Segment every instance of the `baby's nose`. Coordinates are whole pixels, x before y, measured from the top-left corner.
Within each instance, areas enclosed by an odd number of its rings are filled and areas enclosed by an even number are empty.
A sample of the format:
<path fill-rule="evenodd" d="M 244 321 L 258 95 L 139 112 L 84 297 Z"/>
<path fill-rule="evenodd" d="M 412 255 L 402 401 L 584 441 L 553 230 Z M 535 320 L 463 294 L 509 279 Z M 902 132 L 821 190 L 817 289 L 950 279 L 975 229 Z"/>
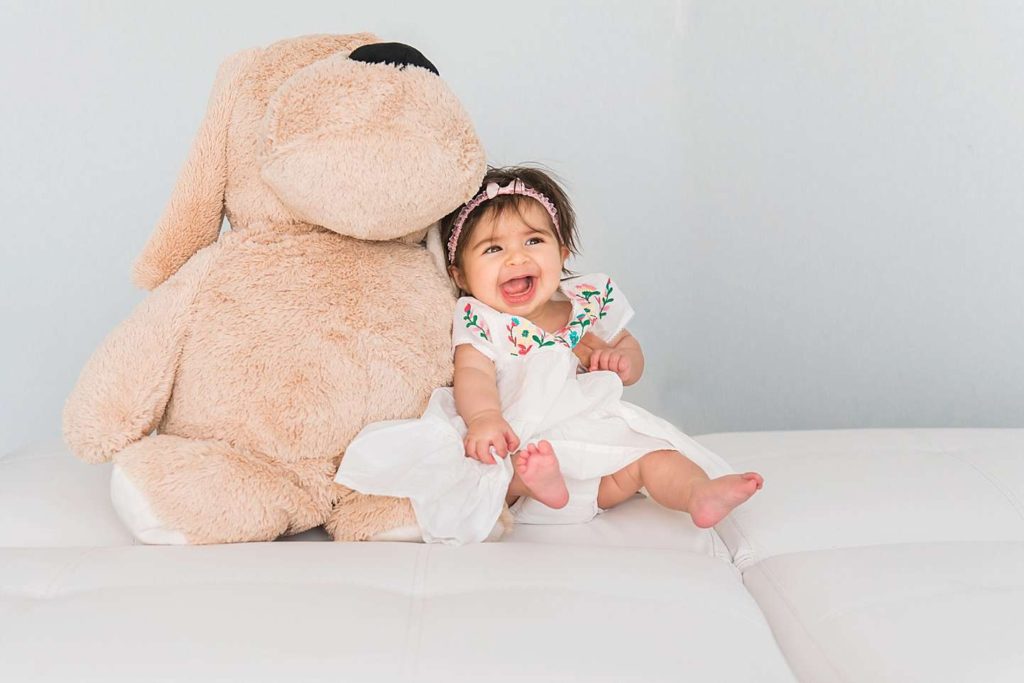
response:
<path fill-rule="evenodd" d="M 506 268 L 513 271 L 519 271 L 529 267 L 529 258 L 524 256 L 520 257 L 514 257 L 509 259 L 506 264 Z"/>
<path fill-rule="evenodd" d="M 517 265 L 522 263 L 527 260 L 527 256 L 524 252 L 516 250 L 509 250 L 507 257 L 507 263 L 510 265 Z"/>

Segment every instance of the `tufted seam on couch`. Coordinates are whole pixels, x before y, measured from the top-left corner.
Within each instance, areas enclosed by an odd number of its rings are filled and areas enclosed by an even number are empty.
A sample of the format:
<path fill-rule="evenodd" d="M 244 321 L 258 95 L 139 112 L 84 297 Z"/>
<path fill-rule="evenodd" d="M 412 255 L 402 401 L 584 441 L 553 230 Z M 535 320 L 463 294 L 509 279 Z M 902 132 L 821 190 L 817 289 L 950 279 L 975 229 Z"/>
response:
<path fill-rule="evenodd" d="M 730 555 L 732 562 L 741 572 L 748 568 L 761 562 L 764 558 L 761 552 L 753 541 L 744 532 L 743 527 L 739 524 L 731 517 L 727 517 L 723 522 L 731 527 L 739 537 L 745 548 L 738 547 L 735 553 L 730 551 Z M 728 551 L 728 544 L 726 544 Z"/>
<path fill-rule="evenodd" d="M 711 549 L 711 553 L 712 557 L 720 557 L 718 543 L 716 539 L 717 533 L 712 529 L 706 529 L 709 538 Z M 729 557 L 731 563 L 732 555 L 725 547 L 726 553 Z"/>
<path fill-rule="evenodd" d="M 808 641 L 820 655 L 822 660 L 826 663 L 837 679 L 845 683 L 849 683 L 849 679 L 844 676 L 841 671 L 826 653 L 818 640 L 814 637 L 805 624 L 783 590 L 780 582 L 770 569 L 766 562 L 758 562 L 756 566 L 768 582 L 779 599 L 791 616 L 794 622 L 799 625 L 800 630 L 804 633 Z M 780 642 L 779 647 L 788 662 L 789 658 L 786 654 L 786 649 L 782 647 Z M 771 620 L 768 624 L 771 628 Z M 778 636 L 775 640 L 778 644 Z"/>
<path fill-rule="evenodd" d="M 417 549 L 409 598 L 410 602 L 406 622 L 403 652 L 402 672 L 406 680 L 416 680 L 422 633 L 423 595 L 432 547 L 427 543 Z"/>
<path fill-rule="evenodd" d="M 1024 504 L 1008 489 L 977 464 L 968 458 L 953 452 L 946 451 L 941 454 L 952 458 L 968 466 L 976 472 L 1001 494 L 1006 501 L 1014 508 L 1024 522 Z"/>
<path fill-rule="evenodd" d="M 35 596 L 40 599 L 52 599 L 60 593 L 64 593 L 60 589 L 63 585 L 68 577 L 76 571 L 87 559 L 104 549 L 100 547 L 94 547 L 86 550 L 70 560 L 64 563 L 56 572 L 46 587 L 39 595 Z"/>
<path fill-rule="evenodd" d="M 820 616 L 820 621 L 829 621 L 841 619 L 860 610 L 871 607 L 901 605 L 911 605 L 916 603 L 933 601 L 937 598 L 970 595 L 979 591 L 979 587 L 974 585 L 966 585 L 956 590 L 948 589 L 935 590 L 923 595 L 903 595 L 893 598 L 862 599 L 856 606 L 843 609 L 834 609 L 824 613 Z M 1006 593 L 1013 593 L 1022 590 L 1016 587 L 1002 587 L 998 588 L 984 587 L 985 591 L 996 591 Z"/>
<path fill-rule="evenodd" d="M 746 567 L 740 569 L 741 574 L 750 569 L 764 565 L 765 561 L 811 554 L 875 548 L 909 547 L 916 546 L 930 546 L 946 544 L 956 544 L 961 545 L 970 544 L 1011 543 L 1024 543 L 1024 538 L 1015 538 L 994 540 L 956 539 L 937 540 L 931 539 L 915 541 L 898 541 L 874 543 L 864 543 L 822 548 L 815 548 L 803 550 L 795 550 L 776 553 L 768 557 L 762 558 Z"/>

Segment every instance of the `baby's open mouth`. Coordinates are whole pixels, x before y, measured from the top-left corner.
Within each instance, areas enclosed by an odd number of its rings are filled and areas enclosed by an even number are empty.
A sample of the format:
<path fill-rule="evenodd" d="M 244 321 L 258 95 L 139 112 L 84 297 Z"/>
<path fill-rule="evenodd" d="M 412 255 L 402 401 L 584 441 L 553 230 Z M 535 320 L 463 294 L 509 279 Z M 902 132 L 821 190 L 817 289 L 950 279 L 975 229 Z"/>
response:
<path fill-rule="evenodd" d="M 529 299 L 532 295 L 534 288 L 535 278 L 531 276 L 525 276 L 505 281 L 500 287 L 503 296 L 508 303 L 521 303 Z"/>

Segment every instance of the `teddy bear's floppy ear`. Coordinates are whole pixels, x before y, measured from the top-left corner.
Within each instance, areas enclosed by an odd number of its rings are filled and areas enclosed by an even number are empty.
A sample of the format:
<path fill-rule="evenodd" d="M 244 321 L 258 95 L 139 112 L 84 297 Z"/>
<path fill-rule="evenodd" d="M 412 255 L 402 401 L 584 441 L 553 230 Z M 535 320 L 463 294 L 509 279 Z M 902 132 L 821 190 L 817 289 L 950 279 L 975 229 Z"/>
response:
<path fill-rule="evenodd" d="M 153 289 L 172 275 L 199 250 L 213 243 L 218 237 L 224 213 L 224 198 L 227 174 L 226 155 L 227 132 L 233 105 L 237 92 L 237 78 L 257 50 L 248 50 L 229 57 L 219 68 L 211 93 L 206 113 L 164 212 L 143 251 L 134 266 L 134 281 L 143 288 Z"/>

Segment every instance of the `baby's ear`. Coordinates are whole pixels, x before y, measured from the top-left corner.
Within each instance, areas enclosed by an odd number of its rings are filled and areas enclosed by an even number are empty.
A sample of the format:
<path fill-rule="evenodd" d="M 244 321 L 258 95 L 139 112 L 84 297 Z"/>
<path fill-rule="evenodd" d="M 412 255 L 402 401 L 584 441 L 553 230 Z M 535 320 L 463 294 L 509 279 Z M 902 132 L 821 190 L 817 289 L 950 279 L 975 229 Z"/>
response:
<path fill-rule="evenodd" d="M 465 284 L 460 269 L 454 265 L 448 267 L 448 273 L 450 277 L 454 281 L 458 288 L 464 291 L 466 290 Z"/>

